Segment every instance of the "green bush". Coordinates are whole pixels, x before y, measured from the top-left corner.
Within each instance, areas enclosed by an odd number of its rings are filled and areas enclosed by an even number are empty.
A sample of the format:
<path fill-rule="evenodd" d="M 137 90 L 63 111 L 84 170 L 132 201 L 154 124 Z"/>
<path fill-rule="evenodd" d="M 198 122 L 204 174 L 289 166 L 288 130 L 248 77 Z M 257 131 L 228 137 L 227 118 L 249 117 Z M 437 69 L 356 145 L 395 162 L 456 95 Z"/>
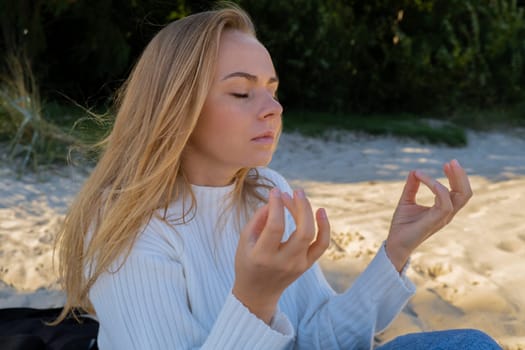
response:
<path fill-rule="evenodd" d="M 344 1 L 296 0 L 277 2 L 269 0 L 239 0 L 240 4 L 250 12 L 256 23 L 261 41 L 266 44 L 273 56 L 282 82 L 281 96 L 286 105 L 294 109 L 309 109 L 327 111 L 397 112 L 402 111 L 423 112 L 450 111 L 459 106 L 483 108 L 504 104 L 512 104 L 525 100 L 523 62 L 525 55 L 525 21 L 523 11 L 514 0 L 471 1 L 459 0 L 408 0 Z"/>
<path fill-rule="evenodd" d="M 106 104 L 110 101 L 114 91 L 128 74 L 132 65 L 147 43 L 158 30 L 169 21 L 182 17 L 190 13 L 190 9 L 184 0 L 170 1 L 152 0 L 78 0 L 74 1 L 66 0 L 41 1 L 23 0 L 0 0 L 0 20 L 2 32 L 0 36 L 0 55 L 14 48 L 24 50 L 33 66 L 35 75 L 40 83 L 40 88 L 45 95 L 52 98 L 57 98 L 57 93 L 64 94 L 82 104 Z"/>
<path fill-rule="evenodd" d="M 414 7 L 408 7 L 404 20 L 397 23 L 395 29 L 400 41 L 393 55 L 405 78 L 404 90 L 411 92 L 418 98 L 413 104 L 427 110 L 433 105 L 451 107 L 460 105 L 482 108 L 498 105 L 516 103 L 525 99 L 525 92 L 522 87 L 525 80 L 523 61 L 525 54 L 525 20 L 522 8 L 517 7 L 516 0 L 474 1 L 455 0 L 428 2 L 434 5 L 425 9 Z"/>
<path fill-rule="evenodd" d="M 450 115 L 459 109 L 496 109 L 502 106 L 522 105 L 525 100 L 525 61 L 525 20 L 522 0 L 464 0 L 293 0 L 283 1 L 261 0 L 235 0 L 250 13 L 256 25 L 259 37 L 272 54 L 281 81 L 280 98 L 287 109 L 361 114 L 406 112 Z M 107 104 L 150 38 L 167 22 L 210 7 L 217 1 L 211 0 L 188 1 L 60 0 L 35 2 L 28 0 L 0 0 L 0 18 L 4 35 L 0 36 L 0 56 L 9 46 L 24 48 L 35 68 L 35 74 L 45 97 L 54 99 L 59 91 L 83 105 Z"/>

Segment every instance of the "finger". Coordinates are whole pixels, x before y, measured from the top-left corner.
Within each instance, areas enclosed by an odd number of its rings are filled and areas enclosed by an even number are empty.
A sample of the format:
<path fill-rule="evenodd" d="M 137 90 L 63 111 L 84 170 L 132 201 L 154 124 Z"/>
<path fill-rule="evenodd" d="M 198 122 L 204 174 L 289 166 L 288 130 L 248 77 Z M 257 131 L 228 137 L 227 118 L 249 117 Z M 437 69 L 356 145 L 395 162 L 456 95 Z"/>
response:
<path fill-rule="evenodd" d="M 268 210 L 269 208 L 267 203 L 256 210 L 249 222 L 247 223 L 240 236 L 239 243 L 244 244 L 248 243 L 253 245 L 256 242 L 265 226 L 268 216 Z"/>
<path fill-rule="evenodd" d="M 416 202 L 416 197 L 419 187 L 420 183 L 419 179 L 415 176 L 415 172 L 414 171 L 410 171 L 407 177 L 407 179 L 400 199 L 400 203 L 407 204 L 415 204 Z"/>
<path fill-rule="evenodd" d="M 312 208 L 310 203 L 302 189 L 294 190 L 294 200 L 296 214 L 292 213 L 293 216 L 296 223 L 296 230 L 289 240 L 289 245 L 291 245 L 298 249 L 302 250 L 307 248 L 315 238 L 315 222 Z"/>
<path fill-rule="evenodd" d="M 284 205 L 288 210 L 294 219 L 296 219 L 295 218 L 297 214 L 296 206 L 293 199 L 288 193 L 284 192 L 283 191 L 281 197 Z"/>
<path fill-rule="evenodd" d="M 308 245 L 314 240 L 315 236 L 315 225 L 314 214 L 310 202 L 302 189 L 294 190 L 294 201 L 296 208 L 297 213 L 296 214 L 296 231 L 294 235 L 295 237 Z"/>
<path fill-rule="evenodd" d="M 281 242 L 284 231 L 284 206 L 281 197 L 281 191 L 277 188 L 273 188 L 270 192 L 268 207 L 268 216 L 264 227 L 257 242 L 257 246 L 264 247 L 263 249 L 277 250 Z"/>
<path fill-rule="evenodd" d="M 466 173 L 457 160 L 452 160 L 451 162 L 444 165 L 444 171 L 449 181 L 451 189 L 451 196 L 455 211 L 457 211 L 465 205 L 472 196 L 472 191 L 471 187 L 470 182 Z"/>
<path fill-rule="evenodd" d="M 418 170 L 414 173 L 417 178 L 430 189 L 435 196 L 435 203 L 431 210 L 434 215 L 434 220 L 441 220 L 447 218 L 453 211 L 453 207 L 449 191 L 446 187 L 436 180 Z"/>
<path fill-rule="evenodd" d="M 322 209 L 317 210 L 316 215 L 318 231 L 315 241 L 309 247 L 307 255 L 307 259 L 310 265 L 320 258 L 322 254 L 326 251 L 330 243 L 330 235 L 331 229 L 328 217 L 324 208 L 320 208 Z"/>
<path fill-rule="evenodd" d="M 444 165 L 444 171 L 449 181 L 450 186 L 452 191 L 460 193 L 466 193 L 471 192 L 469 179 L 465 171 L 461 166 L 457 160 L 452 160 L 452 161 Z"/>

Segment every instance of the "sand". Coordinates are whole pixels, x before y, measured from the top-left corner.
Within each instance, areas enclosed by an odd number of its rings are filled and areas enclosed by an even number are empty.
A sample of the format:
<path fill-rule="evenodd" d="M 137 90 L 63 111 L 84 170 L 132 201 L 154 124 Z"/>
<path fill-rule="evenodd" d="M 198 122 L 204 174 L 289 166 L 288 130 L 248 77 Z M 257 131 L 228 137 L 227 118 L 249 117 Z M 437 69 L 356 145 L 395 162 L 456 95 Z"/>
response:
<path fill-rule="evenodd" d="M 474 196 L 453 222 L 418 248 L 412 257 L 408 275 L 417 286 L 417 292 L 400 315 L 387 330 L 377 337 L 383 341 L 408 332 L 460 328 L 478 328 L 492 336 L 506 349 L 525 350 L 525 131 L 468 133 L 469 146 L 460 148 L 421 144 L 414 141 L 387 137 L 380 138 L 350 133 L 333 133 L 319 140 L 295 134 L 284 134 L 271 166 L 283 174 L 294 187 L 303 187 L 315 207 L 326 207 L 332 226 L 332 244 L 320 261 L 328 280 L 336 290 L 345 290 L 366 266 L 388 233 L 389 222 L 409 170 L 420 169 L 443 181 L 442 163 L 457 158 L 470 174 Z M 18 177 L 4 156 L 0 165 L 0 307 L 50 307 L 62 305 L 64 300 L 52 262 L 53 238 L 68 207 L 90 168 L 59 168 Z M 419 199 L 423 203 L 432 203 L 429 190 L 423 190 Z"/>

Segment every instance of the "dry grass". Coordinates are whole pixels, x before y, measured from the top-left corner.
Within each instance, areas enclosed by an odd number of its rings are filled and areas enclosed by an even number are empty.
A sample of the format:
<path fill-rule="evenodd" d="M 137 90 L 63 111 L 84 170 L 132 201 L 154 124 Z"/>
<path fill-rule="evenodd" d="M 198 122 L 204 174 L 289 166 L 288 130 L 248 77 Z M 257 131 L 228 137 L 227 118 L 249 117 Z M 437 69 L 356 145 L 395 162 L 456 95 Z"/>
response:
<path fill-rule="evenodd" d="M 37 84 L 31 69 L 30 63 L 22 53 L 7 53 L 6 58 L 6 74 L 0 77 L 0 113 L 2 134 L 10 140 L 8 155 L 9 161 L 18 161 L 19 171 L 25 171 L 30 165 L 34 171 L 40 164 L 49 163 L 67 159 L 68 147 L 81 147 L 77 138 L 72 136 L 44 118 L 42 114 L 42 102 Z"/>

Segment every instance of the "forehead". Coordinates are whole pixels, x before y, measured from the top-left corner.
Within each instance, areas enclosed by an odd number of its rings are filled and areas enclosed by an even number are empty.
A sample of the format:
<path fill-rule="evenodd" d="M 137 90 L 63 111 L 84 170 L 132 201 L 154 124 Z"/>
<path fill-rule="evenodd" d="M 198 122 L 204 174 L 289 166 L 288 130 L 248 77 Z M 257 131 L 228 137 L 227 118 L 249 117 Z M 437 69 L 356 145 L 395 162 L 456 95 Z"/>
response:
<path fill-rule="evenodd" d="M 275 76 L 275 70 L 270 55 L 267 50 L 255 37 L 236 30 L 229 30 L 222 33 L 217 60 L 217 75 L 223 75 L 238 71 L 242 71 L 248 73 L 259 76 Z"/>

